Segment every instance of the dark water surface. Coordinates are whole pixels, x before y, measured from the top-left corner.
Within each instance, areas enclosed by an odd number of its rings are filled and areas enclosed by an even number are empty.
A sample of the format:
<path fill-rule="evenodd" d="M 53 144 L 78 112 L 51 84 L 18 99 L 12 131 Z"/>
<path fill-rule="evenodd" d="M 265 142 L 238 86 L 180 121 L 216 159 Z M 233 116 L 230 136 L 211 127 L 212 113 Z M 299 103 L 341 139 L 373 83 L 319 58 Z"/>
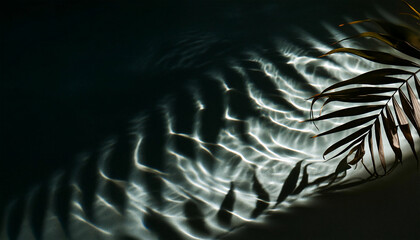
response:
<path fill-rule="evenodd" d="M 139 113 L 154 105 L 158 99 L 181 85 L 187 75 L 200 70 L 190 66 L 180 70 L 179 76 L 164 76 L 170 66 L 164 63 L 156 63 L 159 57 L 171 49 L 173 42 L 183 37 L 186 31 L 198 31 L 212 33 L 219 37 L 233 42 L 209 51 L 198 57 L 197 61 L 215 63 L 221 48 L 240 48 L 250 43 L 262 42 L 274 36 L 287 37 L 294 25 L 308 27 L 307 31 L 325 39 L 319 22 L 323 20 L 341 22 L 343 15 L 350 14 L 356 18 L 363 15 L 356 6 L 369 1 L 241 1 L 158 2 L 154 4 L 141 1 L 87 1 L 59 1 L 55 2 L 41 1 L 18 1 L 4 10 L 3 21 L 1 73 L 1 125 L 0 171 L 2 196 L 22 195 L 29 185 L 45 180 L 56 170 L 69 168 L 76 154 L 93 149 L 107 137 L 126 130 L 128 121 Z"/>
<path fill-rule="evenodd" d="M 10 7 L 1 9 L 0 117 L 0 203 L 4 205 L 12 199 L 24 196 L 33 186 L 45 182 L 57 171 L 71 169 L 78 154 L 97 148 L 110 136 L 117 136 L 127 131 L 130 121 L 140 113 L 152 111 L 158 102 L 168 94 L 180 92 L 190 76 L 223 63 L 223 59 L 236 55 L 247 46 L 264 46 L 271 38 L 280 37 L 293 43 L 298 28 L 306 31 L 321 42 L 330 42 L 330 36 L 321 23 L 339 24 L 347 17 L 359 20 L 379 5 L 390 11 L 399 12 L 403 8 L 399 1 L 350 0 L 336 1 L 329 0 L 311 1 L 159 1 L 152 3 L 141 1 L 28 1 L 15 1 Z M 298 235 L 290 235 L 290 230 L 269 233 L 280 235 L 285 234 L 288 239 L 312 239 L 309 232 L 321 229 L 313 226 L 326 225 L 325 231 L 314 232 L 317 239 L 350 239 L 357 237 L 379 239 L 396 239 L 398 230 L 391 229 L 394 225 L 386 219 L 394 219 L 403 234 L 401 239 L 416 239 L 420 232 L 414 228 L 419 219 L 414 213 L 419 213 L 419 192 L 418 177 L 405 177 L 390 183 L 390 191 L 382 184 L 378 192 L 372 187 L 360 192 L 327 196 L 316 210 L 298 209 L 291 210 L 291 215 L 284 219 Z M 182 45 L 179 55 L 165 56 L 178 46 L 174 43 L 189 37 L 210 42 L 201 52 L 199 47 L 192 57 L 180 62 L 179 56 L 183 54 Z M 346 200 L 353 194 L 362 194 L 361 198 L 355 197 L 358 207 Z M 349 228 L 359 233 L 347 238 L 341 234 L 350 234 Z M 411 176 L 415 173 L 401 171 L 400 174 Z M 383 233 L 390 230 L 395 234 L 389 236 Z M 267 225 L 271 230 L 276 226 Z M 328 224 L 335 226 L 329 230 Z"/>

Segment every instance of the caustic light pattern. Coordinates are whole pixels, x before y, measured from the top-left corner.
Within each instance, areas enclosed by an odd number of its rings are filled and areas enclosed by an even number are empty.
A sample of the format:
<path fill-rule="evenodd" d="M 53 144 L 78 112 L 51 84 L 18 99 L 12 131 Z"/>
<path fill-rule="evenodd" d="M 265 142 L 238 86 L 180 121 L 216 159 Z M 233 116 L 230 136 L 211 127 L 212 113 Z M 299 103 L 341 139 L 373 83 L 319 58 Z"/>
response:
<path fill-rule="evenodd" d="M 330 176 L 337 170 L 337 161 L 323 162 L 322 153 L 329 144 L 341 136 L 328 136 L 314 140 L 310 138 L 318 133 L 311 123 L 301 123 L 310 115 L 310 102 L 307 98 L 321 91 L 333 83 L 370 70 L 375 64 L 347 55 L 333 56 L 321 59 L 316 57 L 332 49 L 327 43 L 321 43 L 307 33 L 297 42 L 292 43 L 281 39 L 273 39 L 263 46 L 251 46 L 232 55 L 224 48 L 215 56 L 217 64 L 208 64 L 194 60 L 197 54 L 204 54 L 212 46 L 223 46 L 224 42 L 204 35 L 189 32 L 189 36 L 175 44 L 173 49 L 155 62 L 173 71 L 189 65 L 206 65 L 205 71 L 191 72 L 185 85 L 159 102 L 152 111 L 142 113 L 131 122 L 128 134 L 106 140 L 102 148 L 81 157 L 73 171 L 58 174 L 52 178 L 49 185 L 33 189 L 26 198 L 14 201 L 7 208 L 2 220 L 0 238 L 9 240 L 54 239 L 208 239 L 221 238 L 236 228 L 243 226 L 252 221 L 264 221 L 264 215 L 286 208 L 297 199 L 303 199 L 321 187 L 323 177 Z M 323 129 L 335 127 L 339 122 L 328 120 L 318 124 Z M 325 26 L 336 36 L 335 27 Z"/>

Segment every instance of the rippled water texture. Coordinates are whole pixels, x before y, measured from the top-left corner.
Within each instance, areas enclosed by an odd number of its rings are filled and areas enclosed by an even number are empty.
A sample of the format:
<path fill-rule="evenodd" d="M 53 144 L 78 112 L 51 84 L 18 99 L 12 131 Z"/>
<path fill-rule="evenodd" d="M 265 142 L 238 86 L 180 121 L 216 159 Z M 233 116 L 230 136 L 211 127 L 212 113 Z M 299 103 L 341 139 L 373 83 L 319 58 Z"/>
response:
<path fill-rule="evenodd" d="M 367 17 L 357 9 L 362 1 L 344 1 L 337 3 L 299 1 L 295 3 L 229 3 L 155 6 L 111 4 L 100 7 L 92 6 L 78 14 L 76 9 L 63 11 L 66 15 L 58 17 L 48 12 L 43 20 L 35 12 L 33 18 L 42 22 L 40 26 L 23 17 L 11 24 L 11 33 L 6 42 L 12 49 L 18 45 L 10 43 L 16 38 L 39 28 L 46 32 L 57 27 L 47 25 L 55 19 L 62 29 L 69 31 L 65 37 L 61 33 L 51 40 L 59 53 L 68 54 L 68 58 L 60 56 L 55 79 L 36 83 L 28 80 L 31 68 L 14 62 L 16 72 L 20 68 L 21 76 L 7 72 L 6 76 L 27 82 L 32 88 L 7 83 L 9 88 L 30 99 L 29 95 L 48 101 L 60 100 L 58 106 L 66 109 L 65 118 L 74 113 L 73 120 L 61 120 L 51 129 L 67 132 L 69 140 L 63 140 L 68 151 L 60 151 L 64 146 L 53 141 L 59 134 L 45 134 L 46 140 L 34 145 L 41 148 L 52 146 L 51 154 L 72 154 L 72 160 L 57 156 L 64 164 L 45 159 L 47 177 L 29 172 L 27 178 L 11 177 L 25 167 L 3 164 L 12 171 L 5 180 L 11 179 L 8 187 L 12 189 L 14 180 L 24 190 L 6 190 L 4 217 L 0 234 L 1 239 L 80 239 L 213 239 L 228 235 L 233 229 L 244 227 L 251 221 L 269 225 L 264 215 L 285 212 L 297 199 L 301 202 L 315 192 L 318 186 L 311 186 L 290 195 L 277 206 L 278 197 L 293 169 L 299 169 L 298 182 L 304 181 L 303 169 L 308 173 L 309 182 L 334 172 L 338 162 L 334 160 L 326 162 L 321 157 L 326 148 L 343 135 L 339 134 L 312 139 L 319 131 L 310 123 L 301 123 L 309 117 L 310 102 L 306 99 L 339 80 L 350 78 L 380 66 L 348 55 L 341 55 L 325 58 L 317 57 L 332 49 L 330 43 L 343 38 L 346 31 L 354 33 L 356 28 L 339 29 L 337 25 L 350 19 Z M 41 75 L 47 77 L 52 65 L 41 67 L 35 63 L 34 80 Z M 57 106 L 47 103 L 39 118 L 57 117 L 52 110 Z M 338 121 L 323 121 L 317 125 L 321 130 L 340 125 Z M 363 176 L 363 168 L 350 171 L 349 178 Z M 31 54 L 19 53 L 26 62 L 35 59 Z M 123 20 L 112 22 L 112 8 Z M 39 150 L 34 159 L 43 157 L 48 151 Z M 374 4 L 369 3 L 365 11 L 373 13 Z M 28 48 L 36 54 L 40 50 L 34 46 Z M 330 109 L 339 109 L 346 105 L 334 105 Z M 54 59 L 40 60 L 50 64 Z M 44 168 L 41 163 L 32 170 Z M 109 33 L 118 29 L 116 37 Z M 318 112 L 321 106 L 315 105 L 314 111 Z M 31 174 L 38 180 L 31 183 Z M 36 40 L 42 46 L 42 37 Z M 27 134 L 36 134 L 30 129 Z M 90 140 L 98 141 L 95 146 Z"/>

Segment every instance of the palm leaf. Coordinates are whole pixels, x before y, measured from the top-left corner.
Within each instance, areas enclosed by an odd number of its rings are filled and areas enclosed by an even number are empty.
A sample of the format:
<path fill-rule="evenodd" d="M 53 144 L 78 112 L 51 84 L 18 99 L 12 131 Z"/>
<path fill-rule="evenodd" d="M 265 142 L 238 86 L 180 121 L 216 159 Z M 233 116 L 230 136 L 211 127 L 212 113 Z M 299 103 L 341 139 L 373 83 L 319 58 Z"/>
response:
<path fill-rule="evenodd" d="M 401 0 L 416 14 L 416 17 L 420 19 L 420 13 L 406 1 L 405 0 Z"/>
<path fill-rule="evenodd" d="M 384 123 L 385 127 L 384 129 L 389 143 L 395 155 L 395 160 L 398 161 L 396 160 L 402 161 L 402 153 L 400 147 L 399 139 L 397 133 L 397 128 L 394 121 L 393 117 L 389 109 L 388 105 L 385 107 L 387 116 L 386 117 L 384 113 L 382 110 L 381 115 L 382 119 Z"/>
<path fill-rule="evenodd" d="M 390 68 L 388 68 L 384 69 L 374 70 L 360 75 L 348 80 L 337 83 L 327 88 L 319 94 L 318 94 L 311 98 L 313 98 L 318 95 L 321 95 L 326 92 L 334 89 L 346 86 L 353 84 L 375 84 L 373 85 L 383 84 L 382 79 L 383 79 L 387 76 L 393 75 L 397 75 L 412 74 L 411 72 L 403 70 Z M 393 80 L 396 82 L 401 82 L 398 80 Z"/>
<path fill-rule="evenodd" d="M 347 80 L 331 85 L 318 94 L 311 97 L 312 100 L 309 119 L 304 121 L 313 122 L 336 118 L 340 118 L 352 116 L 356 118 L 314 136 L 313 138 L 344 131 L 354 131 L 331 145 L 324 152 L 323 157 L 335 152 L 334 156 L 330 158 L 343 157 L 340 163 L 355 165 L 361 162 L 370 175 L 376 177 L 388 174 L 397 164 L 402 162 L 403 153 L 401 149 L 400 135 L 404 136 L 405 140 L 409 145 L 416 159 L 418 160 L 415 144 L 410 127 L 410 122 L 420 136 L 420 104 L 413 90 L 409 84 L 409 80 L 413 80 L 418 95 L 420 98 L 420 81 L 416 75 L 420 72 L 420 32 L 407 26 L 398 25 L 384 20 L 365 19 L 352 22 L 347 24 L 358 24 L 372 22 L 384 32 L 377 31 L 363 32 L 355 36 L 346 38 L 340 41 L 361 38 L 371 38 L 384 43 L 403 54 L 397 54 L 368 49 L 338 48 L 332 50 L 321 56 L 323 57 L 339 53 L 349 53 L 376 63 L 391 65 L 392 67 L 373 70 Z M 332 102 L 339 102 L 356 103 L 358 105 L 320 115 L 315 118 L 313 112 L 313 107 L 316 102 L 324 100 L 321 110 Z M 387 143 L 391 148 L 395 156 L 394 164 L 388 169 L 384 151 L 384 142 L 382 138 L 383 131 L 387 139 Z M 366 151 L 370 153 L 373 171 L 368 168 L 363 161 Z M 403 0 L 413 13 L 409 13 L 416 19 L 420 19 L 420 13 L 407 2 Z M 380 161 L 385 174 L 379 175 L 376 168 L 376 158 Z M 414 72 L 394 67 L 415 67 Z M 402 89 L 405 85 L 407 89 L 407 96 Z M 376 150 L 373 144 L 375 137 L 376 143 Z M 399 102 L 395 96 L 399 94 Z M 366 117 L 366 113 L 374 113 Z M 366 143 L 369 147 L 364 149 Z M 384 86 L 394 84 L 389 87 Z"/>
<path fill-rule="evenodd" d="M 357 35 L 343 39 L 333 44 L 333 45 L 341 42 L 347 40 L 357 38 L 373 38 L 382 42 L 401 52 L 405 54 L 416 58 L 420 57 L 420 51 L 415 47 L 414 47 L 408 42 L 404 40 L 398 39 L 386 34 L 374 32 L 364 32 Z"/>
<path fill-rule="evenodd" d="M 350 24 L 356 24 L 369 22 L 374 23 L 382 29 L 386 33 L 377 33 L 378 35 L 373 34 L 373 32 L 369 32 L 372 34 L 367 34 L 361 37 L 372 37 L 383 42 L 408 55 L 415 57 L 420 53 L 420 39 L 419 32 L 412 28 L 406 26 L 400 25 L 395 24 L 387 21 L 371 19 L 366 19 L 347 23 Z M 412 53 L 408 52 L 405 52 L 404 47 L 407 47 L 413 51 Z M 341 41 L 356 37 L 357 36 L 346 38 Z M 346 25 L 343 24 L 339 26 Z"/>
<path fill-rule="evenodd" d="M 359 115 L 371 112 L 377 110 L 382 109 L 384 105 L 368 105 L 364 106 L 360 106 L 348 108 L 340 110 L 312 119 L 304 120 L 307 121 L 316 121 L 328 119 L 333 118 L 343 117 Z"/>
<path fill-rule="evenodd" d="M 420 21 L 420 17 L 416 15 L 409 13 L 400 13 L 403 15 L 411 16 L 413 18 L 419 21 Z"/>
<path fill-rule="evenodd" d="M 378 174 L 376 169 L 375 158 L 373 150 L 374 150 L 373 147 L 372 135 L 372 131 L 371 130 L 368 134 L 368 142 L 369 150 L 371 154 L 372 165 L 374 170 L 374 174 L 377 176 Z"/>
<path fill-rule="evenodd" d="M 346 123 L 340 126 L 336 127 L 332 129 L 319 134 L 315 136 L 313 136 L 313 138 L 325 135 L 342 131 L 357 127 L 362 125 L 366 123 L 375 119 L 376 119 L 377 116 L 375 115 L 371 115 L 373 116 L 370 116 L 354 120 Z"/>
<path fill-rule="evenodd" d="M 420 67 L 417 64 L 409 60 L 403 59 L 395 56 L 391 54 L 377 51 L 367 50 L 362 50 L 350 48 L 337 48 L 339 49 L 334 49 L 325 54 L 320 56 L 321 57 L 327 56 L 335 53 L 339 53 L 340 52 L 353 54 L 374 62 L 378 63 L 391 65 L 398 66 L 407 66 Z"/>
<path fill-rule="evenodd" d="M 411 134 L 411 131 L 409 126 L 408 121 L 402 109 L 399 105 L 394 96 L 392 99 L 393 101 L 394 111 L 396 114 L 397 119 L 400 129 L 408 143 L 409 143 L 411 149 L 416 159 L 418 159 L 416 152 L 413 138 Z"/>
<path fill-rule="evenodd" d="M 377 119 L 374 125 L 375 129 L 375 133 L 376 141 L 378 149 L 378 153 L 380 160 L 382 166 L 385 172 L 386 172 L 386 164 L 384 151 L 383 147 L 383 143 L 381 135 L 381 127 L 379 119 Z"/>
<path fill-rule="evenodd" d="M 341 102 L 363 103 L 369 102 L 367 103 L 369 103 L 387 100 L 389 99 L 389 96 L 377 95 L 357 95 L 350 99 L 351 98 L 347 98 L 347 96 L 343 96 L 337 95 L 339 96 L 329 96 L 328 98 L 323 105 L 324 106 L 330 102 L 336 101 Z"/>

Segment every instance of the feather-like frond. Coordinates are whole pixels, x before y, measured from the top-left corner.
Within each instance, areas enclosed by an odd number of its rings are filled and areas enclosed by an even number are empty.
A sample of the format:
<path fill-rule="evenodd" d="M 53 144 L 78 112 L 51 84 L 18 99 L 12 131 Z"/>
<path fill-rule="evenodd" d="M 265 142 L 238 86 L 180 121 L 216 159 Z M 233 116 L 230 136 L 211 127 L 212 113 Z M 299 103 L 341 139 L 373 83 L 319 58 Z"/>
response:
<path fill-rule="evenodd" d="M 418 161 L 414 139 L 411 132 L 412 127 L 420 136 L 420 104 L 418 100 L 420 96 L 420 82 L 417 75 L 420 71 L 420 32 L 412 27 L 400 25 L 381 20 L 367 19 L 351 22 L 347 24 L 358 24 L 373 23 L 377 26 L 378 31 L 363 32 L 355 36 L 346 38 L 335 43 L 351 39 L 369 38 L 379 41 L 400 52 L 402 54 L 367 49 L 341 48 L 333 49 L 320 57 L 324 57 L 332 54 L 343 53 L 352 54 L 370 61 L 391 66 L 392 67 L 373 70 L 347 80 L 335 84 L 327 88 L 320 93 L 312 96 L 311 111 L 310 119 L 306 122 L 314 122 L 322 120 L 352 116 L 358 117 L 319 134 L 313 138 L 344 131 L 353 130 L 353 132 L 334 143 L 325 150 L 323 156 L 334 155 L 330 158 L 343 157 L 341 161 L 353 165 L 361 162 L 367 171 L 375 177 L 379 176 L 375 161 L 378 159 L 385 175 L 395 168 L 397 164 L 402 162 L 401 137 L 402 135 Z M 324 100 L 321 110 L 331 102 L 343 102 L 355 104 L 354 106 L 334 111 L 314 117 L 313 107 L 315 103 Z M 384 150 L 384 143 L 382 132 L 384 132 L 388 143 L 395 156 L 394 164 L 390 167 L 387 166 Z M 403 0 L 412 12 L 407 14 L 420 21 L 420 13 L 407 2 Z M 363 161 L 366 151 L 370 153 L 373 167 L 370 171 Z M 417 96 L 409 83 L 412 79 L 416 88 Z M 395 96 L 399 94 L 399 102 Z M 405 85 L 406 93 L 402 90 Z M 369 147 L 365 150 L 365 144 Z"/>

